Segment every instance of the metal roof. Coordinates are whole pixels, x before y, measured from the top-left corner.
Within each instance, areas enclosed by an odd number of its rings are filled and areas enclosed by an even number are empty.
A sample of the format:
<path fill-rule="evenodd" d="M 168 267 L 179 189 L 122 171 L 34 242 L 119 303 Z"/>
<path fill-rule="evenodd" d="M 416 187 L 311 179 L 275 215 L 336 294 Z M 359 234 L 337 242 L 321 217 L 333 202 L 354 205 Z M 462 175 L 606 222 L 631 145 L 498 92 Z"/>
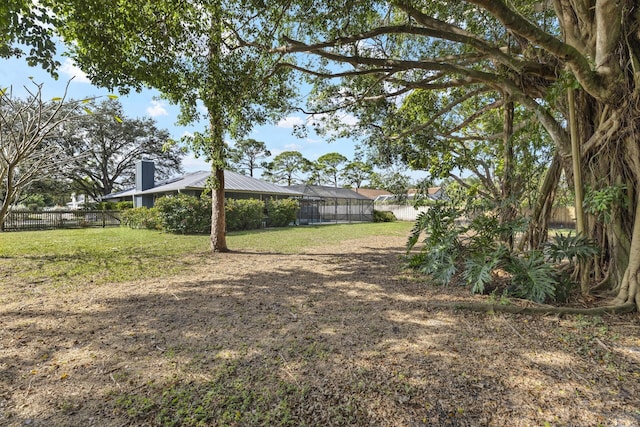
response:
<path fill-rule="evenodd" d="M 116 198 L 129 197 L 136 195 L 142 195 L 177 192 L 185 190 L 202 190 L 206 187 L 206 183 L 211 173 L 206 171 L 198 171 L 155 183 L 153 188 L 140 192 L 136 192 L 134 188 L 111 194 L 102 197 L 103 200 Z M 266 182 L 230 171 L 224 171 L 225 181 L 225 192 L 248 193 L 293 196 L 302 196 L 300 192 L 293 190 L 289 188 Z"/>
<path fill-rule="evenodd" d="M 136 195 L 143 195 L 150 194 L 175 192 L 184 190 L 203 189 L 205 188 L 207 178 L 212 174 L 210 172 L 202 171 L 197 171 L 167 180 L 155 183 L 154 187 L 144 191 L 136 193 Z"/>
<path fill-rule="evenodd" d="M 131 188 L 129 189 L 128 189 L 113 193 L 103 196 L 101 196 L 101 200 L 115 199 L 120 198 L 131 197 L 135 195 L 135 188 Z"/>
<path fill-rule="evenodd" d="M 302 193 L 304 197 L 315 198 L 326 198 L 354 199 L 372 201 L 369 198 L 350 189 L 325 186 L 309 185 L 296 185 L 287 187 L 290 189 Z"/>
<path fill-rule="evenodd" d="M 254 193 L 277 194 L 295 196 L 301 196 L 301 193 L 290 188 L 277 185 L 234 172 L 224 170 L 225 184 L 225 191 L 234 192 Z"/>

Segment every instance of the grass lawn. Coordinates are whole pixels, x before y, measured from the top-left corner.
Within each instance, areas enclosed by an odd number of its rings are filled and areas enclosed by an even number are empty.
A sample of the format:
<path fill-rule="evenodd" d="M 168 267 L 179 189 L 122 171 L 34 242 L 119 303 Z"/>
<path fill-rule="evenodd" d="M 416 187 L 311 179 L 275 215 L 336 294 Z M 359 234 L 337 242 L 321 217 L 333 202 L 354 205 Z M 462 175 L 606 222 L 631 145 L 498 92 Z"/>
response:
<path fill-rule="evenodd" d="M 100 284 L 144 278 L 163 277 L 179 274 L 194 267 L 209 254 L 209 235 L 177 235 L 147 230 L 135 230 L 127 228 L 97 228 L 93 229 L 80 229 L 0 233 L 0 273 L 5 282 L 44 285 L 64 288 L 93 284 Z M 407 235 L 413 223 L 404 222 L 331 225 L 274 229 L 229 233 L 227 240 L 230 249 L 243 252 L 251 251 L 277 253 L 301 253 L 307 248 L 371 236 L 390 236 Z"/>
<path fill-rule="evenodd" d="M 412 223 L 390 223 L 302 227 L 229 234 L 228 244 L 236 253 L 210 254 L 208 236 L 180 236 L 148 231 L 111 228 L 0 234 L 0 425 L 5 426 L 358 426 L 637 426 L 640 421 L 640 337 L 637 314 L 591 318 L 580 316 L 541 316 L 455 310 L 443 304 L 484 300 L 462 286 L 433 286 L 427 278 L 409 276 L 402 269 L 402 254 Z"/>

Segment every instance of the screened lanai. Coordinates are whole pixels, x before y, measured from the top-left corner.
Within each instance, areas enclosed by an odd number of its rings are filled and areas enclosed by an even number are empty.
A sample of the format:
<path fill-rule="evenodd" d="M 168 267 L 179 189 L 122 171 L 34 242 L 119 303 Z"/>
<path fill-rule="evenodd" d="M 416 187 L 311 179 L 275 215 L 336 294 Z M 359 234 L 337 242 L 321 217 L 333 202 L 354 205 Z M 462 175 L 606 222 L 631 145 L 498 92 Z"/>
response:
<path fill-rule="evenodd" d="M 287 188 L 303 194 L 300 200 L 300 210 L 298 216 L 298 224 L 302 225 L 311 224 L 357 222 L 369 222 L 373 221 L 373 200 L 354 191 L 349 189 L 324 186 L 306 185 L 295 185 Z"/>

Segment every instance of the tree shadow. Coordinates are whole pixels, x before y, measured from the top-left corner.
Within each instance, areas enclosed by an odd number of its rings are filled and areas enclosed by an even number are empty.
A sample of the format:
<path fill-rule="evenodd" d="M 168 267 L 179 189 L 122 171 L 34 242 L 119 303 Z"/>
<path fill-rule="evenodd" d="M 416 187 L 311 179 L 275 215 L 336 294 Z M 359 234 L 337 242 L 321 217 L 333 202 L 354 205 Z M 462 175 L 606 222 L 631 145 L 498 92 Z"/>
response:
<path fill-rule="evenodd" d="M 500 425 L 503 420 L 513 420 L 513 425 L 543 424 L 549 422 L 588 424 L 596 418 L 634 420 L 638 386 L 614 380 L 622 369 L 638 369 L 615 359 L 615 368 L 602 367 L 600 360 L 575 354 L 575 347 L 558 339 L 567 331 L 551 319 L 462 313 L 429 306 L 435 300 L 446 301 L 452 297 L 420 281 L 408 279 L 399 274 L 399 257 L 405 248 L 366 248 L 349 253 L 316 253 L 293 255 L 240 252 L 216 255 L 203 261 L 196 274 L 164 280 L 148 280 L 103 287 L 40 302 L 36 298 L 3 310 L 0 358 L 0 404 L 0 423 L 43 425 L 130 425 L 162 423 L 162 415 L 177 417 L 204 411 L 203 419 L 213 425 L 232 416 L 239 417 L 236 426 L 291 420 L 291 425 Z"/>

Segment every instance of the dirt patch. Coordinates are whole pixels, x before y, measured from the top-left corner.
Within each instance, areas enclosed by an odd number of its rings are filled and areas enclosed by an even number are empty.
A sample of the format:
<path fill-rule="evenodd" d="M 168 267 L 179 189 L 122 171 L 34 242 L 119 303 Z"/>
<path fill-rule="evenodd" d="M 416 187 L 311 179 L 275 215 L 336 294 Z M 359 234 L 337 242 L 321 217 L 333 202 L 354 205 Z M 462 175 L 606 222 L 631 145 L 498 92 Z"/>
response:
<path fill-rule="evenodd" d="M 61 292 L 39 289 L 37 284 L 14 284 L 0 311 L 0 425 L 65 426 L 202 425 L 521 426 L 640 426 L 640 320 L 637 314 L 612 317 L 564 317 L 471 313 L 435 307 L 435 302 L 484 300 L 459 287 L 441 288 L 400 272 L 404 238 L 384 238 L 353 240 L 342 245 L 311 250 L 299 255 L 248 253 L 217 254 L 204 260 L 192 274 L 160 280 L 139 280 Z"/>

